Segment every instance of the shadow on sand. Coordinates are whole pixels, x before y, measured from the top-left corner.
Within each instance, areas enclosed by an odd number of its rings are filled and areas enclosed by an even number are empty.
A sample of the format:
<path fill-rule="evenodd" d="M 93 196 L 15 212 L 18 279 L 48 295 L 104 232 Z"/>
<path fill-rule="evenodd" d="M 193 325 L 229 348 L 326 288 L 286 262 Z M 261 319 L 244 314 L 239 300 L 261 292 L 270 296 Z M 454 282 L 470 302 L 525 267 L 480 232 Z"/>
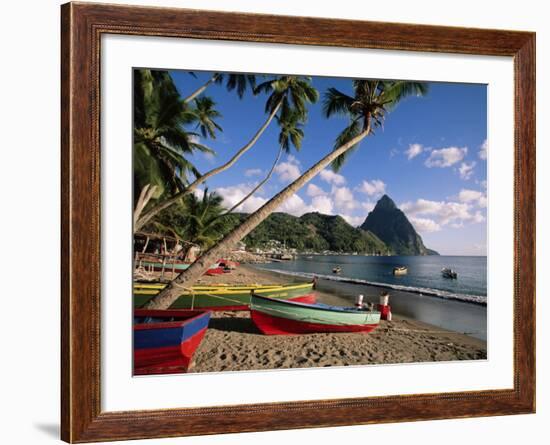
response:
<path fill-rule="evenodd" d="M 209 325 L 209 329 L 216 329 L 222 331 L 234 332 L 250 334 L 259 334 L 261 333 L 254 324 L 250 317 L 225 317 L 221 318 L 211 318 Z"/>

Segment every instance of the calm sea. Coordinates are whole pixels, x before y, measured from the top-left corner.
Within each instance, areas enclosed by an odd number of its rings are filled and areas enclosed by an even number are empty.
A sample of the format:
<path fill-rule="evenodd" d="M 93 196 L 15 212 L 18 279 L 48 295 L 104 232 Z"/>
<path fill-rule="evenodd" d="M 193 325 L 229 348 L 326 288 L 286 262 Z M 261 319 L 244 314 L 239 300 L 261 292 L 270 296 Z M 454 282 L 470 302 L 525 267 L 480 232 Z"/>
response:
<path fill-rule="evenodd" d="M 312 257 L 302 256 L 293 261 L 289 261 L 265 264 L 262 268 L 295 274 L 300 276 L 309 277 L 315 275 L 326 279 L 338 281 L 348 281 L 367 284 L 380 285 L 399 290 L 409 291 L 451 299 L 485 304 L 487 300 L 487 257 L 473 256 L 379 256 L 341 255 L 335 256 L 313 255 Z M 457 280 L 442 277 L 441 270 L 445 267 L 451 268 L 459 274 Z M 397 266 L 408 266 L 408 275 L 397 276 L 393 275 L 393 269 Z M 342 270 L 340 274 L 336 275 L 332 271 L 335 266 L 340 266 Z"/>
<path fill-rule="evenodd" d="M 348 304 L 352 304 L 359 293 L 365 294 L 366 301 L 377 302 L 378 291 L 373 292 L 369 285 L 384 286 L 395 290 L 390 292 L 390 303 L 395 313 L 450 330 L 467 334 L 486 341 L 487 311 L 486 257 L 444 256 L 412 256 L 374 257 L 345 255 L 335 256 L 327 256 L 315 255 L 311 258 L 302 255 L 296 260 L 258 265 L 258 267 L 301 278 L 319 277 L 318 290 L 339 295 Z M 458 272 L 458 279 L 454 280 L 443 278 L 440 271 L 446 266 Z M 408 266 L 408 274 L 403 276 L 394 276 L 392 272 L 394 266 Z M 332 269 L 339 265 L 343 271 L 338 275 L 333 274 Z"/>

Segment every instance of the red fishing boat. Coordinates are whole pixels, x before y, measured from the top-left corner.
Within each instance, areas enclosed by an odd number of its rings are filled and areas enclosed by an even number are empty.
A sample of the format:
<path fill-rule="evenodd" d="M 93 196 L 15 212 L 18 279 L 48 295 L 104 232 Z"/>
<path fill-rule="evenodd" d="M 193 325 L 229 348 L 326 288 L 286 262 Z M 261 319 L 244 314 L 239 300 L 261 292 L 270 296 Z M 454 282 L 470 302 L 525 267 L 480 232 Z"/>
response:
<path fill-rule="evenodd" d="M 212 267 L 205 272 L 205 275 L 211 276 L 220 275 L 224 274 L 226 271 L 227 270 L 223 267 Z"/>

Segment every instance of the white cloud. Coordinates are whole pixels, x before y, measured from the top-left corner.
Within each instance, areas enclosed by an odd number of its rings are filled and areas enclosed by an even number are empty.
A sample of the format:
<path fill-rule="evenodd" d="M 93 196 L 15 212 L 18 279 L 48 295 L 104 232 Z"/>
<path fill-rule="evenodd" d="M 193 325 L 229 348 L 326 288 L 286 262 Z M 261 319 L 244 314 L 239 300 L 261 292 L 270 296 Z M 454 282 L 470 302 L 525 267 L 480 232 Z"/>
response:
<path fill-rule="evenodd" d="M 483 188 L 486 189 L 487 189 L 487 180 L 482 180 L 484 181 L 480 181 L 482 182 L 480 183 Z"/>
<path fill-rule="evenodd" d="M 411 217 L 410 220 L 414 227 L 417 232 L 424 233 L 428 233 L 435 232 L 441 230 L 441 226 L 436 222 L 432 219 L 424 218 Z"/>
<path fill-rule="evenodd" d="M 366 201 L 361 203 L 361 207 L 368 212 L 371 212 L 374 208 L 376 204 L 375 202 L 370 201 Z"/>
<path fill-rule="evenodd" d="M 369 195 L 367 196 L 372 196 L 381 195 L 385 193 L 386 189 L 386 185 L 381 179 L 375 179 L 371 181 L 366 180 L 362 181 L 361 185 L 356 188 L 359 192 Z"/>
<path fill-rule="evenodd" d="M 486 160 L 487 158 L 487 150 L 488 146 L 487 139 L 481 144 L 480 149 L 480 150 L 478 153 L 479 158 L 483 160 Z"/>
<path fill-rule="evenodd" d="M 293 155 L 291 154 L 290 153 L 287 157 L 287 161 L 294 164 L 299 165 L 301 165 L 300 161 Z"/>
<path fill-rule="evenodd" d="M 390 150 L 389 155 L 390 159 L 396 156 L 399 152 L 400 151 L 394 148 Z"/>
<path fill-rule="evenodd" d="M 432 150 L 428 158 L 425 162 L 425 165 L 430 168 L 433 167 L 438 167 L 440 168 L 449 167 L 463 160 L 468 151 L 467 147 L 457 148 L 459 147 L 448 147 L 444 148 Z"/>
<path fill-rule="evenodd" d="M 318 212 L 324 214 L 329 214 L 329 215 L 333 213 L 333 203 L 330 197 L 322 195 L 318 195 L 313 198 L 310 206 L 312 211 Z"/>
<path fill-rule="evenodd" d="M 448 225 L 452 227 L 460 227 L 463 223 L 468 222 L 478 223 L 486 220 L 479 210 L 473 213 L 472 204 L 467 202 L 437 201 L 432 201 L 423 199 L 419 199 L 415 202 L 409 202 L 403 203 L 400 207 L 412 221 L 413 218 L 423 218 L 429 215 L 433 221 L 442 227 Z"/>
<path fill-rule="evenodd" d="M 300 216 L 306 213 L 313 211 L 310 206 L 307 205 L 301 197 L 296 194 L 294 194 L 283 203 L 276 211 L 281 212 L 288 213 L 295 216 Z"/>
<path fill-rule="evenodd" d="M 485 221 L 486 219 L 480 211 L 478 209 L 474 215 L 472 219 L 474 223 L 481 223 Z"/>
<path fill-rule="evenodd" d="M 286 162 L 283 162 L 277 165 L 274 170 L 278 175 L 281 182 L 291 182 L 297 179 L 301 174 L 300 170 L 299 163 L 295 157 L 291 155 L 289 155 Z"/>
<path fill-rule="evenodd" d="M 264 170 L 256 168 L 258 169 L 249 169 L 245 170 L 244 175 L 247 177 L 258 176 L 262 174 Z"/>
<path fill-rule="evenodd" d="M 459 193 L 458 197 L 461 202 L 468 202 L 477 201 L 481 196 L 482 198 L 483 194 L 481 191 L 466 189 L 462 189 Z"/>
<path fill-rule="evenodd" d="M 354 227 L 356 227 L 362 224 L 365 218 L 361 216 L 353 216 L 345 214 L 341 214 L 340 216 L 345 219 L 348 223 Z"/>
<path fill-rule="evenodd" d="M 223 205 L 227 208 L 231 208 L 247 195 L 251 191 L 255 184 L 237 184 L 239 185 L 217 188 L 213 190 L 223 198 Z M 267 199 L 253 195 L 233 211 L 240 212 L 249 213 L 253 212 L 267 202 Z"/>
<path fill-rule="evenodd" d="M 307 195 L 311 197 L 322 196 L 326 195 L 327 193 L 322 189 L 314 184 L 310 183 L 307 187 L 306 192 Z"/>
<path fill-rule="evenodd" d="M 335 185 L 341 185 L 345 184 L 346 180 L 345 179 L 342 175 L 335 173 L 334 172 L 330 170 L 324 169 L 319 174 L 321 179 L 327 182 L 328 183 Z"/>
<path fill-rule="evenodd" d="M 331 192 L 334 202 L 335 207 L 343 212 L 348 212 L 354 210 L 358 205 L 354 198 L 352 191 L 347 187 L 333 187 Z"/>
<path fill-rule="evenodd" d="M 475 190 L 466 189 L 462 189 L 459 193 L 458 198 L 460 202 L 467 203 L 474 203 L 481 207 L 486 207 L 487 203 L 487 199 L 485 193 Z"/>
<path fill-rule="evenodd" d="M 404 152 L 406 154 L 408 159 L 410 160 L 422 153 L 425 149 L 421 144 L 414 143 L 416 144 L 410 144 L 408 149 Z"/>
<path fill-rule="evenodd" d="M 460 175 L 461 179 L 465 180 L 469 180 L 473 174 L 476 163 L 477 162 L 473 161 L 472 162 L 468 164 L 467 162 L 462 162 L 458 170 Z"/>

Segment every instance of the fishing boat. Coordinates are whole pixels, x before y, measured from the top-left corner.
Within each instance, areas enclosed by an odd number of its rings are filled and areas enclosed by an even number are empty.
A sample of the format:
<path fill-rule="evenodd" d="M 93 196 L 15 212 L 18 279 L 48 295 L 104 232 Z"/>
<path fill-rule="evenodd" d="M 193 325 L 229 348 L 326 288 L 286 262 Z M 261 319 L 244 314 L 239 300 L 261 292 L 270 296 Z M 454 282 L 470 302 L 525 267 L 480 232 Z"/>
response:
<path fill-rule="evenodd" d="M 225 267 L 221 267 L 220 266 L 216 267 L 213 267 L 209 269 L 205 272 L 205 275 L 211 276 L 220 275 L 230 271 L 229 269 L 225 269 Z"/>
<path fill-rule="evenodd" d="M 457 272 L 449 268 L 443 268 L 441 272 L 444 278 L 457 279 L 458 275 Z"/>
<path fill-rule="evenodd" d="M 195 286 L 190 290 L 184 290 L 169 309 L 207 309 L 220 311 L 225 310 L 248 310 L 252 291 L 256 291 L 273 298 L 311 303 L 315 303 L 316 297 L 312 292 L 314 287 L 314 281 L 308 283 L 259 285 L 255 284 L 231 286 L 227 285 Z M 134 283 L 134 308 L 141 308 L 164 288 L 167 284 L 155 283 Z"/>
<path fill-rule="evenodd" d="M 340 266 L 335 266 L 337 267 L 334 267 L 332 271 L 333 271 L 333 273 L 337 274 L 341 273 L 342 269 Z"/>
<path fill-rule="evenodd" d="M 319 303 L 310 304 L 278 300 L 253 293 L 250 306 L 252 320 L 262 333 L 268 335 L 280 335 L 333 332 L 358 332 L 367 333 L 378 327 L 380 320 L 380 312 L 347 307 L 331 306 Z"/>
<path fill-rule="evenodd" d="M 408 272 L 408 268 L 405 266 L 398 266 L 393 268 L 393 275 L 406 275 Z"/>
<path fill-rule="evenodd" d="M 232 270 L 236 269 L 239 265 L 239 263 L 237 262 L 232 261 L 224 259 L 219 259 L 218 262 L 218 266 L 221 267 L 222 267 L 227 270 Z"/>
<path fill-rule="evenodd" d="M 188 262 L 174 261 L 168 261 L 164 262 L 156 261 L 140 261 L 138 266 L 145 268 L 147 270 L 158 272 L 169 272 L 174 271 L 179 273 L 184 271 L 189 268 L 192 263 Z M 215 275 L 219 273 L 221 274 L 225 270 L 225 266 L 220 266 L 220 263 L 215 263 L 207 270 L 205 274 L 210 275 Z"/>
<path fill-rule="evenodd" d="M 209 311 L 154 310 L 153 310 L 135 310 L 133 331 L 134 341 L 134 375 L 166 374 L 183 373 L 187 372 L 192 364 L 193 355 L 205 335 L 211 315 Z"/>

